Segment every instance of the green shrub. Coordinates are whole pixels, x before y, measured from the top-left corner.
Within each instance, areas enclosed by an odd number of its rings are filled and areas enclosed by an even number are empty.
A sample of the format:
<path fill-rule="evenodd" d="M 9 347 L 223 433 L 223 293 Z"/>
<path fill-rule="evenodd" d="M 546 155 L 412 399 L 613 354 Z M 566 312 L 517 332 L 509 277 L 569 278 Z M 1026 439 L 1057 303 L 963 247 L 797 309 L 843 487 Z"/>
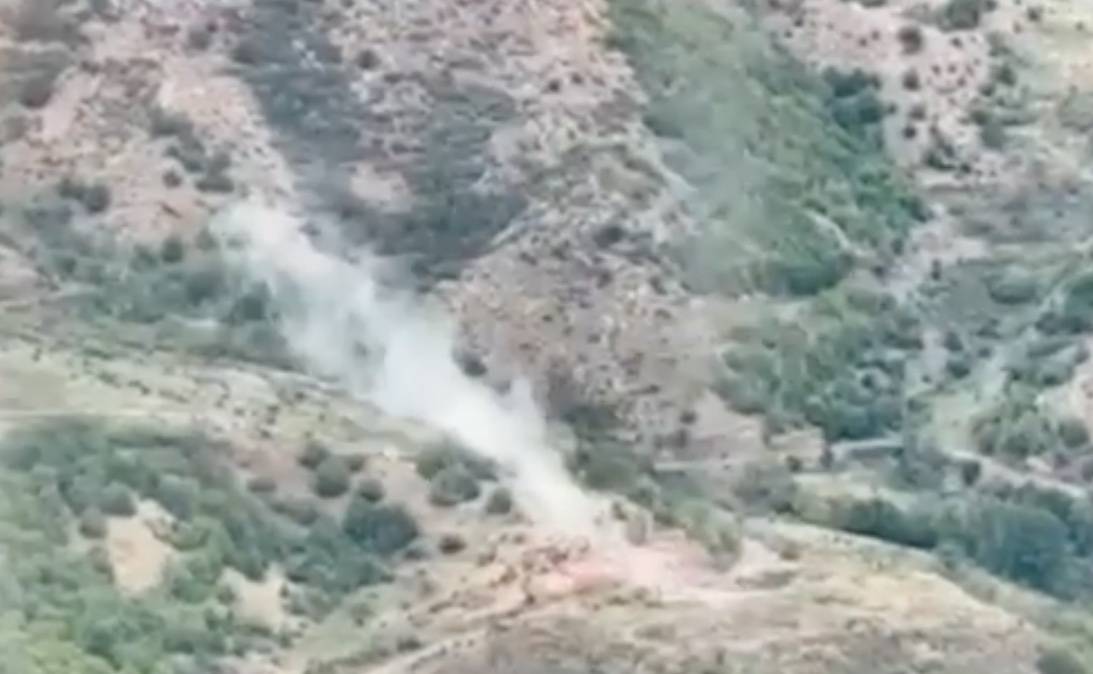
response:
<path fill-rule="evenodd" d="M 918 53 L 922 50 L 925 40 L 922 30 L 918 25 L 912 24 L 907 24 L 900 27 L 897 33 L 897 38 L 901 45 L 905 54 L 913 55 Z"/>
<path fill-rule="evenodd" d="M 1084 420 L 1076 417 L 1065 417 L 1058 422 L 1058 434 L 1060 439 L 1067 448 L 1078 448 L 1086 445 L 1089 441 L 1089 432 Z"/>
<path fill-rule="evenodd" d="M 312 440 L 306 444 L 304 449 L 298 457 L 297 462 L 304 467 L 313 470 L 317 468 L 324 460 L 330 456 L 330 451 L 326 446 L 319 442 Z"/>
<path fill-rule="evenodd" d="M 429 500 L 435 505 L 448 507 L 476 499 L 481 491 L 477 480 L 467 469 L 460 465 L 454 465 L 445 468 L 434 475 L 430 482 Z"/>
<path fill-rule="evenodd" d="M 171 264 L 175 264 L 180 262 L 184 259 L 186 251 L 184 242 L 176 235 L 169 235 L 163 242 L 160 252 L 160 258 L 166 263 Z"/>
<path fill-rule="evenodd" d="M 426 479 L 431 480 L 440 472 L 445 469 L 458 466 L 462 468 L 478 480 L 491 480 L 496 479 L 496 467 L 492 461 L 476 456 L 468 449 L 449 438 L 441 442 L 423 449 L 415 456 L 415 466 L 419 475 Z"/>
<path fill-rule="evenodd" d="M 247 487 L 251 492 L 258 494 L 269 494 L 275 492 L 277 488 L 277 484 L 273 478 L 266 476 L 255 476 L 248 480 Z"/>
<path fill-rule="evenodd" d="M 275 499 L 272 504 L 273 509 L 299 525 L 304 526 L 310 526 L 319 518 L 319 510 L 315 503 L 308 499 L 288 498 Z"/>
<path fill-rule="evenodd" d="M 348 468 L 342 458 L 337 456 L 330 456 L 325 459 L 315 468 L 314 475 L 313 488 L 316 494 L 324 498 L 335 498 L 344 494 L 348 491 L 350 484 L 350 476 Z"/>
<path fill-rule="evenodd" d="M 948 0 L 941 10 L 939 21 L 942 28 L 946 30 L 970 30 L 978 27 L 982 17 L 989 9 L 988 0 Z"/>
<path fill-rule="evenodd" d="M 511 513 L 513 506 L 513 500 L 511 492 L 506 487 L 498 487 L 491 493 L 486 502 L 485 509 L 486 513 L 492 515 L 505 515 Z"/>
<path fill-rule="evenodd" d="M 94 508 L 89 508 L 81 514 L 79 521 L 79 532 L 85 537 L 91 539 L 100 539 L 105 536 L 107 529 L 107 523 L 102 511 Z"/>
<path fill-rule="evenodd" d="M 1037 659 L 1036 664 L 1039 674 L 1088 674 L 1089 670 L 1083 662 L 1070 650 L 1060 646 L 1052 646 L 1042 650 Z"/>
<path fill-rule="evenodd" d="M 194 514 L 197 509 L 201 488 L 194 480 L 176 475 L 166 475 L 154 490 L 153 497 L 161 506 L 176 518 L 182 521 L 189 520 Z"/>
<path fill-rule="evenodd" d="M 360 481 L 357 487 L 356 492 L 359 497 L 369 502 L 374 503 L 382 501 L 385 495 L 385 489 L 383 483 L 376 478 L 366 477 Z"/>
<path fill-rule="evenodd" d="M 52 100 L 57 76 L 53 73 L 40 73 L 31 76 L 25 80 L 19 91 L 19 101 L 24 107 L 34 110 L 44 108 Z"/>
<path fill-rule="evenodd" d="M 1068 557 L 1067 530 L 1063 523 L 1049 511 L 1037 507 L 1010 503 L 992 498 L 983 498 L 973 505 L 957 537 L 969 556 L 986 569 L 998 574 L 1043 590 L 1052 591 L 1063 576 Z"/>
<path fill-rule="evenodd" d="M 375 505 L 363 499 L 354 499 L 346 511 L 343 521 L 343 530 L 357 545 L 376 554 L 387 555 L 398 551 L 404 548 L 417 538 L 419 532 L 417 524 L 405 508 L 398 505 Z"/>
<path fill-rule="evenodd" d="M 883 498 L 872 498 L 865 500 L 855 500 L 847 504 L 841 504 L 836 515 L 841 529 L 853 533 L 875 537 L 902 545 L 921 548 L 931 548 L 938 543 L 938 536 L 929 513 L 921 512 L 907 513 Z"/>
<path fill-rule="evenodd" d="M 438 542 L 438 548 L 441 553 L 448 555 L 456 554 L 463 551 L 466 547 L 466 541 L 460 534 L 450 532 L 442 534 Z"/>
<path fill-rule="evenodd" d="M 797 492 L 796 484 L 791 472 L 782 463 L 763 463 L 765 464 L 748 465 L 733 485 L 733 492 L 744 504 L 764 512 L 785 513 L 791 511 Z"/>
<path fill-rule="evenodd" d="M 361 454 L 352 454 L 344 457 L 347 469 L 352 473 L 357 473 L 366 465 L 366 457 Z"/>
<path fill-rule="evenodd" d="M 117 483 L 110 483 L 104 487 L 99 499 L 99 506 L 104 514 L 115 516 L 124 517 L 132 516 L 137 512 L 131 493 L 124 485 Z"/>
<path fill-rule="evenodd" d="M 1013 459 L 1021 459 L 1046 453 L 1057 447 L 1058 440 L 1053 423 L 1041 413 L 1031 392 L 1023 389 L 1012 389 L 1006 399 L 992 410 L 974 422 L 973 431 L 979 451 L 989 455 L 998 455 Z"/>

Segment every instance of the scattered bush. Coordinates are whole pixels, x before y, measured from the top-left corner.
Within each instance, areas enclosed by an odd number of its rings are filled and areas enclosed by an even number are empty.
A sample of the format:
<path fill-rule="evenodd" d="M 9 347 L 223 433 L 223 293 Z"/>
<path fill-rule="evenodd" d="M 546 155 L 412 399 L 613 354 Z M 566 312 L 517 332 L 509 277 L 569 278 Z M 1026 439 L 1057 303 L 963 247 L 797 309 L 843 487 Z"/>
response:
<path fill-rule="evenodd" d="M 180 262 L 184 259 L 186 250 L 184 242 L 176 235 L 171 234 L 163 242 L 160 252 L 160 257 L 166 264 L 175 264 Z"/>
<path fill-rule="evenodd" d="M 45 107 L 53 97 L 56 79 L 56 75 L 51 73 L 40 73 L 29 77 L 22 85 L 19 92 L 19 102 L 28 109 L 39 109 Z"/>
<path fill-rule="evenodd" d="M 908 69 L 903 75 L 901 79 L 902 85 L 907 91 L 918 91 L 921 87 L 921 81 L 917 71 L 913 69 Z"/>
<path fill-rule="evenodd" d="M 1038 293 L 1038 285 L 1034 277 L 1028 274 L 1011 268 L 999 274 L 994 275 L 988 279 L 987 284 L 988 290 L 992 299 L 997 302 L 1008 305 L 1020 304 L 1028 302 L 1035 298 Z"/>
<path fill-rule="evenodd" d="M 480 488 L 478 482 L 470 472 L 460 465 L 455 465 L 444 468 L 434 475 L 430 482 L 429 499 L 435 505 L 448 507 L 476 499 L 480 493 Z"/>
<path fill-rule="evenodd" d="M 977 28 L 983 16 L 990 8 L 989 0 L 948 0 L 941 10 L 939 21 L 940 26 L 945 30 L 969 30 Z"/>
<path fill-rule="evenodd" d="M 313 487 L 316 494 L 324 498 L 335 498 L 344 494 L 348 491 L 350 484 L 350 474 L 345 462 L 340 456 L 329 456 L 320 463 L 315 469 Z"/>
<path fill-rule="evenodd" d="M 127 517 L 134 515 L 136 510 L 131 493 L 124 485 L 115 482 L 105 486 L 100 496 L 99 505 L 103 513 L 114 516 Z"/>
<path fill-rule="evenodd" d="M 259 494 L 269 494 L 276 491 L 277 485 L 273 478 L 266 476 L 257 476 L 252 478 L 247 482 L 247 486 L 250 491 Z"/>
<path fill-rule="evenodd" d="M 431 480 L 438 473 L 447 468 L 460 466 L 478 480 L 496 480 L 496 467 L 494 463 L 486 459 L 481 458 L 452 440 L 449 439 L 421 450 L 415 458 L 415 466 L 419 475 L 426 479 Z"/>
<path fill-rule="evenodd" d="M 359 497 L 369 502 L 374 503 L 381 501 L 385 495 L 385 489 L 382 482 L 375 478 L 367 477 L 360 481 L 357 487 L 356 492 Z"/>
<path fill-rule="evenodd" d="M 1072 449 L 1082 447 L 1088 444 L 1089 440 L 1089 432 L 1085 423 L 1082 419 L 1075 417 L 1065 417 L 1059 421 L 1057 429 L 1059 437 L 1065 446 Z"/>
<path fill-rule="evenodd" d="M 81 514 L 79 521 L 79 532 L 85 537 L 91 539 L 100 539 L 105 536 L 107 529 L 107 523 L 102 511 L 94 508 L 89 508 Z"/>
<path fill-rule="evenodd" d="M 464 538 L 458 534 L 454 533 L 445 533 L 439 538 L 438 547 L 441 553 L 448 555 L 456 554 L 463 551 L 466 547 L 466 542 Z"/>
<path fill-rule="evenodd" d="M 352 454 L 344 457 L 347 469 L 352 473 L 357 473 L 366 465 L 366 457 L 361 454 Z"/>
<path fill-rule="evenodd" d="M 418 537 L 419 532 L 417 524 L 411 515 L 400 505 L 375 505 L 363 499 L 354 499 L 346 511 L 343 521 L 343 530 L 359 546 L 377 554 L 388 555 L 403 549 Z"/>
<path fill-rule="evenodd" d="M 276 499 L 272 504 L 273 509 L 280 514 L 284 516 L 301 526 L 311 526 L 319 517 L 319 510 L 315 503 L 307 499 L 289 498 Z"/>
<path fill-rule="evenodd" d="M 925 40 L 922 30 L 917 24 L 906 24 L 899 29 L 897 33 L 897 37 L 903 49 L 904 53 L 910 55 L 919 53 L 922 50 Z"/>
<path fill-rule="evenodd" d="M 513 500 L 511 492 L 506 487 L 498 487 L 491 493 L 486 502 L 485 510 L 487 514 L 494 515 L 506 515 L 510 513 L 513 507 Z"/>
<path fill-rule="evenodd" d="M 330 451 L 326 446 L 316 441 L 312 440 L 306 444 L 304 449 L 297 458 L 297 462 L 302 466 L 308 469 L 314 470 L 326 459 L 330 456 Z"/>

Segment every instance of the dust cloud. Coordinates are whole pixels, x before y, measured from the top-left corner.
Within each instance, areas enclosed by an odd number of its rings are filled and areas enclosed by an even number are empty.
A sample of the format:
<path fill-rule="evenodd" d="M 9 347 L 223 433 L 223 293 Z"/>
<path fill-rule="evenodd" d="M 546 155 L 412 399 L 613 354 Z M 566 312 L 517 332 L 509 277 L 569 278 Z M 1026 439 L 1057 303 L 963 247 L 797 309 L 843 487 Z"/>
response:
<path fill-rule="evenodd" d="M 214 219 L 212 228 L 244 275 L 268 287 L 280 316 L 281 329 L 291 349 L 316 374 L 336 381 L 353 395 L 369 401 L 391 415 L 417 420 L 444 432 L 472 450 L 498 463 L 523 511 L 538 525 L 566 535 L 594 537 L 605 517 L 606 500 L 585 492 L 568 474 L 558 453 L 547 445 L 545 423 L 526 385 L 516 385 L 504 396 L 464 374 L 453 358 L 454 327 L 441 310 L 377 281 L 383 260 L 365 258 L 354 262 L 320 251 L 301 230 L 301 222 L 284 211 L 250 202 L 234 206 Z"/>

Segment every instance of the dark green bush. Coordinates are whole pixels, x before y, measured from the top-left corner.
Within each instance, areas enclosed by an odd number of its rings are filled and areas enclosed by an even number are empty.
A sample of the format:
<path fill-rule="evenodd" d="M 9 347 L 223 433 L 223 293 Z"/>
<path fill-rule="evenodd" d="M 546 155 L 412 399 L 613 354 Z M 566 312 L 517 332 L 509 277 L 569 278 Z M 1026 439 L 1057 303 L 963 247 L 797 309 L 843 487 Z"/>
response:
<path fill-rule="evenodd" d="M 136 511 L 135 505 L 130 491 L 123 485 L 118 483 L 110 483 L 104 487 L 99 499 L 99 506 L 104 514 L 115 516 L 126 517 L 134 515 Z"/>
<path fill-rule="evenodd" d="M 422 449 L 415 458 L 415 466 L 418 474 L 431 481 L 435 475 L 445 469 L 457 466 L 461 467 L 478 480 L 491 480 L 496 479 L 496 467 L 492 461 L 478 457 L 469 450 L 453 440 L 447 439 L 439 443 Z"/>
<path fill-rule="evenodd" d="M 989 9 L 988 0 L 948 0 L 941 10 L 939 21 L 942 28 L 946 30 L 970 30 L 978 27 L 983 16 Z"/>
<path fill-rule="evenodd" d="M 79 521 L 79 532 L 85 537 L 91 539 L 99 539 L 105 536 L 107 529 L 107 523 L 102 511 L 94 508 L 89 508 L 81 514 Z"/>
<path fill-rule="evenodd" d="M 276 483 L 271 477 L 265 476 L 256 476 L 247 481 L 247 488 L 252 492 L 259 494 L 269 494 L 276 491 L 277 487 Z"/>
<path fill-rule="evenodd" d="M 313 486 L 315 493 L 324 498 L 335 498 L 344 494 L 348 491 L 350 484 L 350 474 L 345 462 L 340 456 L 330 456 L 325 459 L 315 468 Z"/>
<path fill-rule="evenodd" d="M 184 259 L 186 251 L 184 242 L 176 235 L 170 235 L 164 241 L 161 247 L 160 254 L 161 259 L 166 263 L 171 264 L 179 263 Z"/>
<path fill-rule="evenodd" d="M 330 456 L 330 451 L 326 446 L 319 442 L 313 440 L 308 442 L 302 452 L 297 458 L 297 462 L 304 467 L 313 470 L 319 466 L 324 460 Z"/>
<path fill-rule="evenodd" d="M 910 547 L 931 548 L 938 543 L 938 534 L 928 513 L 906 513 L 898 507 L 880 497 L 866 500 L 856 500 L 842 506 L 837 517 L 841 523 L 839 528 L 854 533 L 875 537 Z"/>
<path fill-rule="evenodd" d="M 456 554 L 462 551 L 466 548 L 466 541 L 460 534 L 450 532 L 442 534 L 438 542 L 438 548 L 441 553 L 448 555 Z"/>
<path fill-rule="evenodd" d="M 486 502 L 485 510 L 487 514 L 494 515 L 505 515 L 511 512 L 513 505 L 513 499 L 510 491 L 504 487 L 498 487 L 491 493 Z"/>
<path fill-rule="evenodd" d="M 961 540 L 970 557 L 992 572 L 1022 582 L 1039 589 L 1051 591 L 1062 577 L 1068 556 L 1066 527 L 1056 516 L 1041 508 L 1009 503 L 993 499 L 982 499 L 972 510 Z"/>
<path fill-rule="evenodd" d="M 359 498 L 353 500 L 347 510 L 343 520 L 343 531 L 359 546 L 376 554 L 385 555 L 399 551 L 417 538 L 419 532 L 417 523 L 404 507 L 397 505 L 376 505 Z"/>
<path fill-rule="evenodd" d="M 455 465 L 444 468 L 434 475 L 430 482 L 429 498 L 434 505 L 448 507 L 476 499 L 481 492 L 478 481 L 467 469 L 460 465 Z"/>
<path fill-rule="evenodd" d="M 1013 389 L 1004 401 L 974 423 L 973 430 L 978 447 L 981 453 L 1015 459 L 1021 459 L 1046 453 L 1057 447 L 1059 442 L 1054 424 L 1041 413 L 1031 392 L 1023 389 Z"/>
<path fill-rule="evenodd" d="M 1075 417 L 1065 417 L 1058 422 L 1058 434 L 1060 439 L 1067 448 L 1078 448 L 1086 445 L 1089 441 L 1089 434 L 1088 429 L 1085 423 L 1082 419 Z"/>
<path fill-rule="evenodd" d="M 19 91 L 19 102 L 28 109 L 42 109 L 52 100 L 57 76 L 53 73 L 38 73 L 25 80 Z"/>
<path fill-rule="evenodd" d="M 288 497 L 274 500 L 271 505 L 274 510 L 301 526 L 310 526 L 319 518 L 319 510 L 315 503 L 309 500 Z"/>
<path fill-rule="evenodd" d="M 367 477 L 361 480 L 356 489 L 356 492 L 359 497 L 369 502 L 374 503 L 382 501 L 385 495 L 385 489 L 382 482 L 375 478 Z"/>

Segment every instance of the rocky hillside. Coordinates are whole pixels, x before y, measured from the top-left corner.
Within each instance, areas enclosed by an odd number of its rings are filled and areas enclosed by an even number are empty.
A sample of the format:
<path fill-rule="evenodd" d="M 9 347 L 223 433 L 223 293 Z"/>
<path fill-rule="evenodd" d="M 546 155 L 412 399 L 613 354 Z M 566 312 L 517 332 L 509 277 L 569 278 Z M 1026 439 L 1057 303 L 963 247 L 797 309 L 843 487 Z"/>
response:
<path fill-rule="evenodd" d="M 525 0 L 521 2 L 318 0 L 0 0 L 0 279 L 0 672 L 331 674 L 374 672 L 968 672 L 1082 674 L 1093 651 L 1088 604 L 1093 557 L 1088 336 L 1093 327 L 1088 251 L 1090 89 L 1086 10 L 1075 4 L 1021 0 Z M 582 535 L 556 525 L 560 510 L 585 514 Z"/>

